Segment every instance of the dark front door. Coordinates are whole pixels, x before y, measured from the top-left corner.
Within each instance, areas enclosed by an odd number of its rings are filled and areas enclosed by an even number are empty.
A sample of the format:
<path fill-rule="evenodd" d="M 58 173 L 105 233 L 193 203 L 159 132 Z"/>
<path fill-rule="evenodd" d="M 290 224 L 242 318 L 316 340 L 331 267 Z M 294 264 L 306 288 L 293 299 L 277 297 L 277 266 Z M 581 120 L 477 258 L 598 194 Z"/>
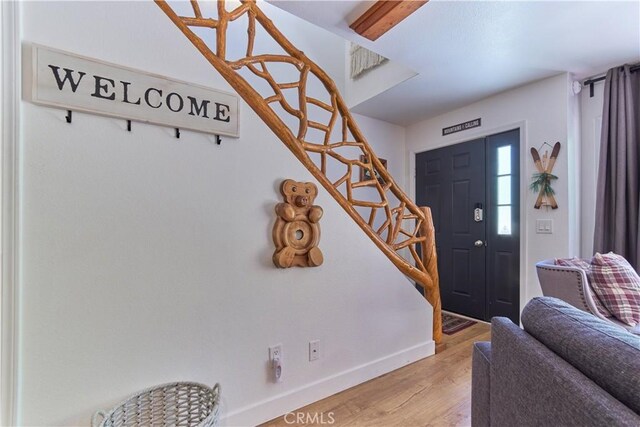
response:
<path fill-rule="evenodd" d="M 486 320 L 497 315 L 508 317 L 517 322 L 519 313 L 519 171 L 518 166 L 519 130 L 514 130 L 496 135 L 421 153 L 416 155 L 416 197 L 418 205 L 431 207 L 435 224 L 442 304 L 444 310 Z"/>
<path fill-rule="evenodd" d="M 484 138 L 473 141 L 417 154 L 416 197 L 419 206 L 428 206 L 432 208 L 435 228 L 442 303 L 444 309 L 481 319 L 485 318 L 485 228 L 483 223 L 473 221 L 472 213 L 477 203 L 484 203 L 485 198 L 484 165 L 485 143 Z M 482 247 L 475 247 L 476 241 L 482 241 Z"/>

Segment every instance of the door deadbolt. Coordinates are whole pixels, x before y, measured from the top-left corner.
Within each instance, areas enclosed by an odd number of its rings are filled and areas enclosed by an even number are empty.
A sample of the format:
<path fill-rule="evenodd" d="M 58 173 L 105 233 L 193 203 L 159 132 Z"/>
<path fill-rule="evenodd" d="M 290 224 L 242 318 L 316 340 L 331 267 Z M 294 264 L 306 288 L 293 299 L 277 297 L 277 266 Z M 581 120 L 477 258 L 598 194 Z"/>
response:
<path fill-rule="evenodd" d="M 474 245 L 477 247 L 481 247 L 485 245 L 483 241 L 482 240 L 478 240 L 474 242 Z"/>
<path fill-rule="evenodd" d="M 477 203 L 475 204 L 474 215 L 474 221 L 477 222 L 481 222 L 484 220 L 483 215 L 483 207 L 482 203 Z"/>

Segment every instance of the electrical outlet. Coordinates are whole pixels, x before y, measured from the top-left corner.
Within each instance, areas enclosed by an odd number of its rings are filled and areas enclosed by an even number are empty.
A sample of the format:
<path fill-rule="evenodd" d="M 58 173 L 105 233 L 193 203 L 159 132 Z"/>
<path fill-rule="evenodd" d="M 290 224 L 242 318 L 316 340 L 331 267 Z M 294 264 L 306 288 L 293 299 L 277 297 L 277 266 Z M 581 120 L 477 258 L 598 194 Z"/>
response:
<path fill-rule="evenodd" d="M 272 361 L 280 359 L 281 361 L 282 357 L 282 346 L 281 344 L 277 344 L 277 345 L 269 347 L 269 360 Z"/>
<path fill-rule="evenodd" d="M 309 341 L 309 361 L 315 361 L 319 359 L 320 357 L 320 342 L 319 340 Z"/>
<path fill-rule="evenodd" d="M 278 383 L 282 381 L 283 367 L 283 360 L 282 345 L 278 344 L 269 348 L 269 355 L 272 373 L 272 377 L 274 382 Z"/>

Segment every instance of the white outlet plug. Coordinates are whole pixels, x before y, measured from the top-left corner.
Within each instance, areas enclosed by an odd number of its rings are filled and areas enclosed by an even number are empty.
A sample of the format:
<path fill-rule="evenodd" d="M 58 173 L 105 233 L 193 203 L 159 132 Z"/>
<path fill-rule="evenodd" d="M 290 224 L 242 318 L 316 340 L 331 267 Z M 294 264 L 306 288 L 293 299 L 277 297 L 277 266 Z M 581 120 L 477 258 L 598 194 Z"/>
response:
<path fill-rule="evenodd" d="M 278 344 L 269 348 L 269 358 L 273 374 L 273 378 L 275 382 L 282 382 L 282 359 L 283 355 L 282 350 L 282 345 Z"/>
<path fill-rule="evenodd" d="M 320 357 L 320 342 L 319 340 L 309 341 L 309 361 L 315 361 L 319 359 Z"/>

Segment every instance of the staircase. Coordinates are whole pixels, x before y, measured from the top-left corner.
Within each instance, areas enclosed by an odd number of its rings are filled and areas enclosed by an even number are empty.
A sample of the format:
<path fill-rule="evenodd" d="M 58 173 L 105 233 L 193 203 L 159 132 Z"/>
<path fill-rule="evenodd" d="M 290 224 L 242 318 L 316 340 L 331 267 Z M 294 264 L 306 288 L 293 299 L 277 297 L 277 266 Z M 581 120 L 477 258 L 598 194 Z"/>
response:
<path fill-rule="evenodd" d="M 254 1 L 244 0 L 232 10 L 227 10 L 225 1 L 217 1 L 217 13 L 215 17 L 204 16 L 197 0 L 191 0 L 190 16 L 179 16 L 165 0 L 155 0 L 157 4 L 190 41 L 287 147 L 400 271 L 424 287 L 426 298 L 433 307 L 433 338 L 438 343 L 441 339 L 441 312 L 434 229 L 430 209 L 416 206 L 396 184 L 369 145 L 359 129 L 331 78 L 292 44 L 273 24 Z M 247 22 L 246 55 L 238 59 L 226 59 L 228 25 L 239 20 Z M 282 53 L 255 54 L 256 26 L 278 44 Z M 279 82 L 268 69 L 283 65 L 295 67 L 298 77 L 296 81 Z M 307 81 L 316 78 L 327 90 L 322 100 L 307 94 Z M 262 94 L 241 73 L 247 73 L 268 84 L 270 94 Z M 206 40 L 215 40 L 215 49 L 207 44 L 199 35 L 204 30 L 212 30 L 216 36 Z M 358 174 L 360 168 L 368 172 L 365 176 L 373 178 L 360 181 Z M 291 90 L 296 92 L 295 103 L 284 93 Z M 335 179 L 328 178 L 336 169 L 341 171 Z M 367 200 L 359 194 L 366 193 Z M 318 114 L 325 118 L 317 119 Z"/>

